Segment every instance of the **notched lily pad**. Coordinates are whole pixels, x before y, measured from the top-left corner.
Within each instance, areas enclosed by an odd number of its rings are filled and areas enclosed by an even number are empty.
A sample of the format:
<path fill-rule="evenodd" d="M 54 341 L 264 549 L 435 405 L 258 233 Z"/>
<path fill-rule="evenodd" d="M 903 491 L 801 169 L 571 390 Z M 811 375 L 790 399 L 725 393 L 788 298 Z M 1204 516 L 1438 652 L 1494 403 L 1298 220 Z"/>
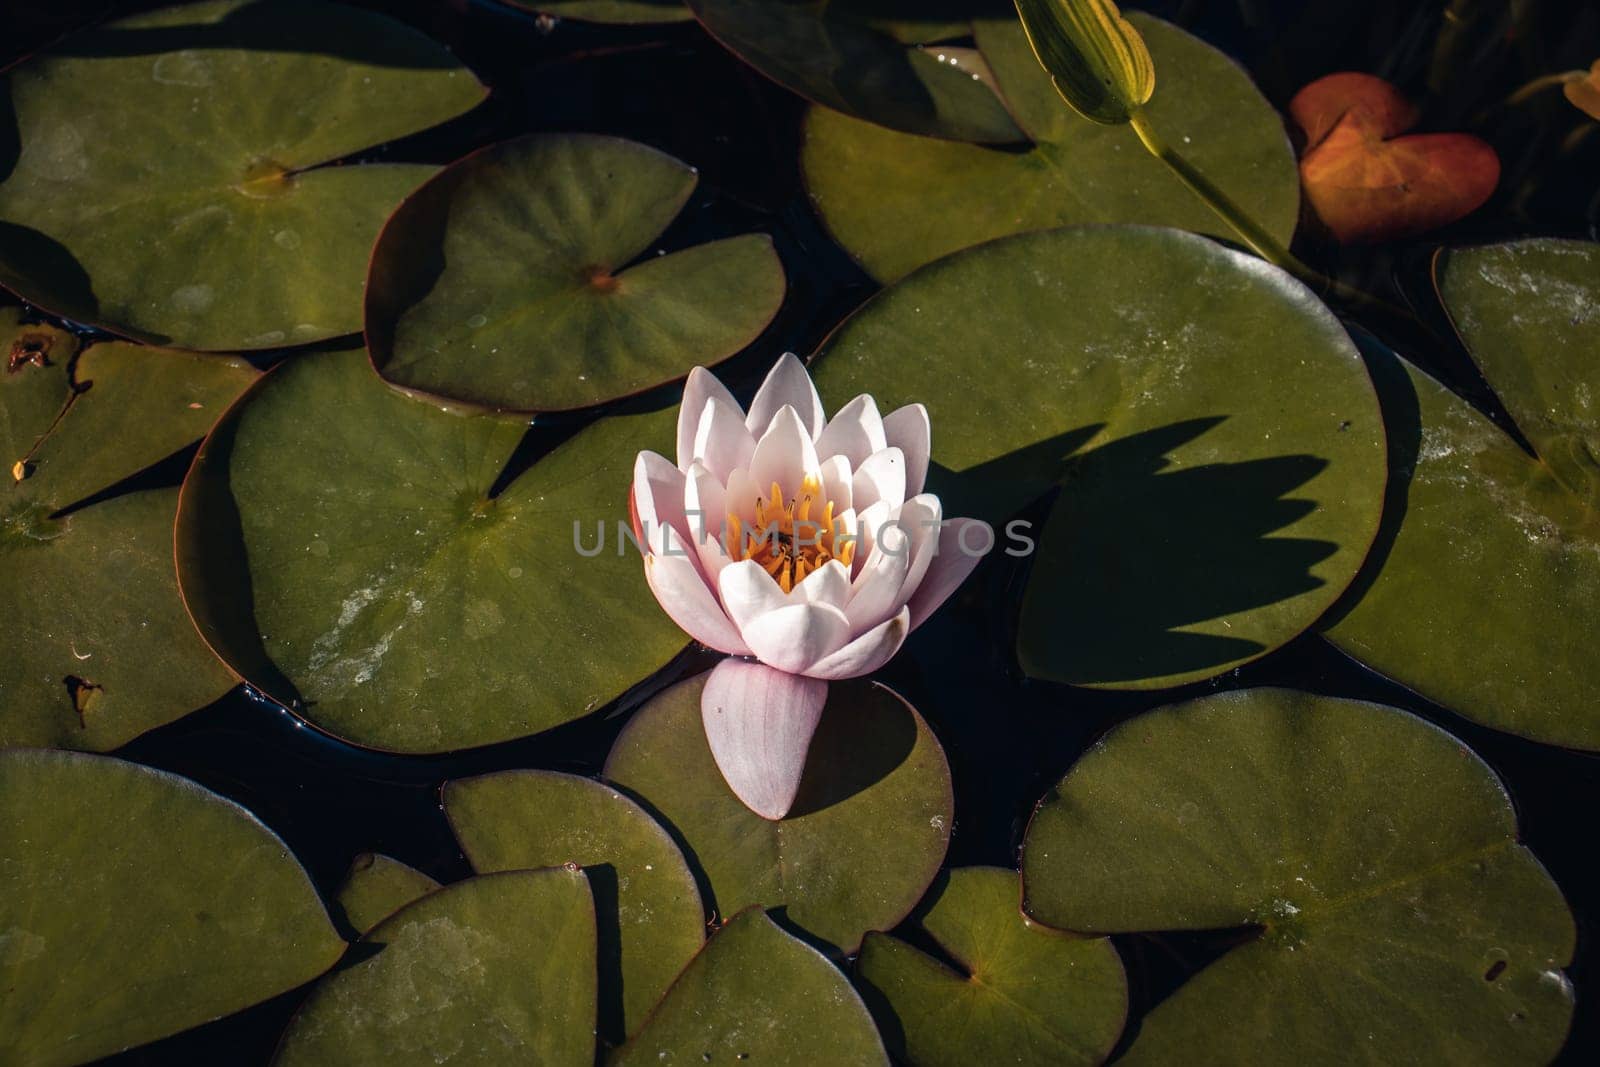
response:
<path fill-rule="evenodd" d="M 887 284 L 944 255 L 1003 235 L 1080 223 L 1139 223 L 1167 225 L 1236 240 L 1238 236 L 1161 163 L 1147 153 L 1129 127 L 1100 125 L 1076 114 L 1064 103 L 1034 56 L 1018 19 L 977 22 L 977 41 L 1004 97 L 1034 145 L 1023 152 L 960 144 L 888 130 L 825 108 L 812 108 L 805 121 L 801 163 L 811 198 L 832 235 L 875 278 Z M 1299 183 L 1294 156 L 1278 115 L 1233 60 L 1179 28 L 1134 11 L 1127 16 L 1145 38 L 1160 74 L 1155 94 L 1146 110 L 1155 129 L 1286 245 L 1293 234 L 1299 210 Z"/>
<path fill-rule="evenodd" d="M 1073 935 L 1035 923 L 1020 911 L 1020 886 L 1016 871 L 974 866 L 944 873 L 917 911 L 916 924 L 961 970 L 957 970 L 893 936 L 869 932 L 856 965 L 856 981 L 897 1059 L 927 1067 L 989 1063 L 1036 1065 L 1100 1064 L 1106 1059 L 1122 1030 L 1129 997 L 1120 958 L 1108 939 Z"/>
<path fill-rule="evenodd" d="M 786 920 L 832 951 L 854 953 L 866 930 L 891 928 L 910 911 L 936 874 L 948 845 L 953 809 L 949 772 L 942 749 L 918 713 L 885 686 L 859 681 L 833 684 L 811 747 L 795 803 L 786 817 L 774 822 L 752 813 L 730 790 L 713 760 L 700 717 L 704 674 L 670 688 L 637 711 L 608 756 L 604 777 L 639 798 L 676 837 L 716 911 L 727 916 L 751 905 L 782 909 Z"/>
<path fill-rule="evenodd" d="M 334 964 L 345 950 L 306 874 L 281 841 L 246 810 L 178 776 L 105 757 L 32 750 L 0 753 L 0 943 L 0 967 L 7 977 L 0 1001 L 0 1061 L 50 1067 L 83 1063 L 231 1014 L 307 982 Z"/>
<path fill-rule="evenodd" d="M 215 0 L 129 16 L 74 36 L 15 67 L 5 76 L 16 121 L 12 147 L 0 155 L 0 282 L 36 305 L 140 339 L 190 348 L 239 350 L 303 343 L 358 331 L 367 256 L 384 217 L 434 169 L 402 164 L 326 165 L 360 151 L 440 123 L 478 104 L 486 90 L 440 46 L 381 14 L 319 0 Z"/>
<path fill-rule="evenodd" d="M 1022 861 L 1026 911 L 1045 923 L 1075 930 L 1111 932 L 1245 928 L 1255 934 L 1198 973 L 1145 1017 L 1123 1063 L 1347 1063 L 1353 1055 L 1375 1063 L 1547 1064 L 1562 1046 L 1573 1009 L 1572 989 L 1561 970 L 1572 958 L 1576 930 L 1560 893 L 1533 855 L 1517 841 L 1512 803 L 1492 771 L 1452 736 L 1405 712 L 1373 704 L 1265 688 L 1215 696 L 1147 713 L 1115 729 L 1085 755 L 1040 805 L 1027 832 Z"/>
<path fill-rule="evenodd" d="M 693 875 L 668 833 L 634 801 L 595 780 L 549 771 L 510 771 L 449 782 L 443 792 L 445 811 L 467 858 L 478 872 L 578 864 L 584 869 L 594 895 L 598 922 L 600 978 L 600 1033 L 616 1045 L 635 1029 L 704 941 L 705 915 Z"/>
<path fill-rule="evenodd" d="M 367 294 L 366 333 L 375 366 L 395 385 L 500 409 L 543 410 L 579 408 L 649 388 L 686 374 L 693 366 L 718 363 L 755 339 L 777 312 L 785 293 L 784 273 L 769 236 L 750 233 L 635 262 L 679 213 L 697 186 L 695 170 L 647 146 L 611 137 L 554 133 L 524 137 L 479 151 L 446 169 L 405 201 L 386 225 L 376 246 Z"/>
<path fill-rule="evenodd" d="M 507 470 L 527 430 L 527 419 L 468 411 L 403 395 L 376 378 L 361 350 L 307 356 L 282 364 L 226 416 L 204 444 L 184 488 L 176 532 L 182 595 L 207 641 L 237 673 L 314 724 L 353 743 L 392 751 L 439 752 L 498 742 L 546 730 L 596 710 L 663 665 L 684 646 L 681 632 L 654 607 L 637 558 L 618 538 L 634 456 L 642 448 L 664 450 L 672 432 L 671 412 L 614 415 L 588 426 L 525 469 Z M 603 547 L 595 551 L 597 523 L 605 528 Z"/>
<path fill-rule="evenodd" d="M 439 888 L 441 884 L 424 873 L 388 856 L 374 853 L 362 853 L 355 858 L 336 897 L 338 910 L 351 929 L 359 934 L 364 934 L 400 908 Z"/>
<path fill-rule="evenodd" d="M 0 489 L 0 607 L 12 638 L 0 663 L 0 747 L 31 744 L 105 751 L 221 697 L 234 681 L 196 635 L 177 594 L 171 554 L 171 530 L 178 494 L 175 488 L 100 495 L 196 441 L 225 407 L 257 377 L 242 360 L 152 349 L 125 343 L 95 344 L 73 360 L 73 338 L 40 326 L 18 326 L 15 312 L 0 312 L 0 346 L 9 349 L 8 365 L 0 370 L 0 458 L 9 472 Z"/>
<path fill-rule="evenodd" d="M 1361 357 L 1336 318 L 1307 289 L 1284 272 L 1197 235 L 1156 228 L 1121 226 L 1065 229 L 1004 239 L 933 263 L 875 297 L 834 333 L 817 358 L 816 379 L 829 406 L 869 391 L 886 410 L 915 400 L 926 404 L 934 431 L 930 489 L 940 494 L 947 514 L 980 516 L 997 526 L 993 551 L 1033 557 L 1017 636 L 1019 659 L 1030 676 L 1081 685 L 1154 689 L 1212 676 L 1280 646 L 1312 625 L 1352 580 L 1377 531 L 1386 475 L 1383 424 Z M 1005 523 L 1019 508 L 1059 488 L 1045 526 L 1008 534 Z"/>
<path fill-rule="evenodd" d="M 758 908 L 752 907 L 733 917 L 689 964 L 650 1015 L 643 1029 L 610 1061 L 614 1066 L 655 1065 L 671 1059 L 681 1062 L 812 1064 L 889 1064 L 871 1017 L 843 975 L 824 956 L 784 932 Z"/>
<path fill-rule="evenodd" d="M 1600 717 L 1592 699 L 1600 680 L 1592 636 L 1600 630 L 1600 369 L 1594 341 L 1600 321 L 1600 245 L 1544 239 L 1443 253 L 1435 269 L 1439 291 L 1466 347 L 1535 451 L 1534 455 L 1440 383 L 1374 344 L 1369 352 L 1390 429 L 1396 472 L 1377 549 L 1348 601 L 1326 625 L 1325 634 L 1338 647 L 1385 674 L 1476 721 L 1540 741 L 1600 750 Z"/>
<path fill-rule="evenodd" d="M 489 874 L 454 884 L 406 906 L 375 927 L 351 950 L 352 963 L 320 982 L 289 1026 L 274 1062 L 281 1067 L 410 1063 L 591 1065 L 594 1061 L 595 975 L 595 916 L 585 876 L 574 868 Z"/>

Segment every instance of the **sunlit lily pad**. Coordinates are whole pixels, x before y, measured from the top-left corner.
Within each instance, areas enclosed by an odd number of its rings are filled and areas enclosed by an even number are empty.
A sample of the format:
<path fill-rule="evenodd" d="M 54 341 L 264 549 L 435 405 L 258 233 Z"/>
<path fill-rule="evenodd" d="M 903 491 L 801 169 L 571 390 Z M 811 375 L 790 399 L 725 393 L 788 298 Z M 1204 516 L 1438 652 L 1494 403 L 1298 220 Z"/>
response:
<path fill-rule="evenodd" d="M 382 384 L 360 350 L 307 356 L 284 363 L 243 399 L 206 442 L 186 483 L 178 521 L 179 580 L 185 600 L 209 643 L 239 674 L 317 725 L 356 744 L 394 751 L 437 752 L 496 742 L 545 730 L 596 710 L 666 663 L 685 643 L 681 632 L 654 606 L 634 551 L 621 552 L 616 523 L 626 524 L 626 493 L 638 449 L 665 450 L 673 412 L 611 416 L 591 425 L 500 486 L 528 426 L 525 418 L 469 412 L 408 397 Z M 597 523 L 605 527 L 604 548 L 594 551 Z"/>
<path fill-rule="evenodd" d="M 0 973 L 6 974 L 0 1005 L 0 1062 L 48 1067 L 83 1063 L 227 1015 L 307 982 L 334 964 L 345 950 L 307 876 L 281 841 L 248 812 L 183 778 L 106 757 L 34 750 L 0 753 Z"/>
<path fill-rule="evenodd" d="M 0 312 L 0 358 L 0 441 L 6 473 L 0 487 L 0 612 L 6 620 L 7 654 L 0 662 L 0 747 L 29 744 L 105 751 L 221 697 L 235 681 L 197 637 L 178 597 L 171 556 L 171 531 L 178 490 L 154 489 L 93 498 L 199 439 L 222 410 L 257 376 L 244 361 L 114 343 L 94 345 L 71 363 L 75 346 L 69 337 L 38 326 L 17 327 L 15 312 Z"/>
<path fill-rule="evenodd" d="M 943 59 L 937 47 L 918 47 L 921 42 L 935 41 L 961 32 L 965 14 L 952 25 L 955 5 L 941 2 L 923 3 L 874 0 L 806 0 L 774 3 L 769 0 L 687 0 L 688 5 L 711 35 L 755 69 L 795 93 L 836 110 L 892 129 L 925 136 L 991 143 L 1022 141 L 1023 135 L 995 93 L 977 75 Z"/>
<path fill-rule="evenodd" d="M 1022 858 L 1027 911 L 1052 926 L 1099 932 L 1260 928 L 1157 1005 L 1142 1021 L 1125 1063 L 1393 1063 L 1540 1064 L 1549 1062 L 1563 1043 L 1573 1009 L 1572 988 L 1560 969 L 1571 959 L 1576 931 L 1560 892 L 1530 852 L 1518 843 L 1512 803 L 1492 771 L 1452 736 L 1397 709 L 1282 690 L 1255 690 L 1220 695 L 1151 712 L 1120 726 L 1087 753 L 1040 805 L 1028 830 Z"/>
<path fill-rule="evenodd" d="M 1442 256 L 1437 275 L 1440 292 L 1467 347 L 1536 453 L 1530 456 L 1515 440 L 1438 382 L 1388 352 L 1371 352 L 1385 407 L 1396 471 L 1383 530 L 1365 575 L 1325 633 L 1337 646 L 1381 672 L 1476 721 L 1538 740 L 1600 750 L 1600 713 L 1593 698 L 1600 681 L 1593 636 L 1600 631 L 1600 379 L 1595 340 L 1600 323 L 1600 245 L 1566 241 L 1537 240 L 1451 252 Z"/>
<path fill-rule="evenodd" d="M 1103 1063 L 1121 1032 L 1127 1008 L 1127 988 L 1120 960 L 1108 939 L 1080 937 L 1034 923 L 1020 911 L 1020 886 L 1016 872 L 996 868 L 962 868 L 942 876 L 918 911 L 917 926 L 963 971 L 959 971 L 893 936 L 868 933 L 856 968 L 857 982 L 897 1058 L 924 1067 L 977 1064 L 1062 1065 Z"/>
<path fill-rule="evenodd" d="M 684 5 L 683 0 L 508 0 L 515 6 L 572 20 L 607 24 L 656 24 L 691 20 L 693 16 Z"/>
<path fill-rule="evenodd" d="M 1061 99 L 1032 52 L 1018 19 L 978 23 L 977 42 L 1015 116 L 1035 144 L 1024 152 L 954 143 L 887 130 L 825 108 L 812 108 L 805 122 L 802 166 L 811 197 L 832 235 L 877 279 L 888 283 L 943 255 L 1000 236 L 1070 224 L 1122 222 L 1166 225 L 1238 240 L 1237 235 L 1162 164 L 1147 153 L 1129 127 L 1100 125 L 1076 115 Z M 1145 37 L 1159 73 L 1156 91 L 1147 109 L 1152 126 L 1284 244 L 1292 237 L 1298 215 L 1299 185 L 1295 160 L 1279 117 L 1233 60 L 1169 23 L 1135 12 L 1128 16 Z"/>
<path fill-rule="evenodd" d="M 376 13 L 320 0 L 215 0 L 130 16 L 74 36 L 12 69 L 7 78 L 16 121 L 10 147 L 0 142 L 0 283 L 58 313 L 146 340 L 200 349 L 248 349 L 306 342 L 359 330 L 362 281 L 371 244 L 386 214 L 433 169 L 403 164 L 325 165 L 365 149 L 440 123 L 477 104 L 484 88 L 441 47 L 404 25 Z"/>
<path fill-rule="evenodd" d="M 595 965 L 595 915 L 585 876 L 574 868 L 499 873 L 470 879 L 425 896 L 379 924 L 352 950 L 352 963 L 318 984 L 285 1033 L 275 1064 L 281 1067 L 414 1063 L 591 1065 L 594 1061 Z"/>
<path fill-rule="evenodd" d="M 355 933 L 364 934 L 400 908 L 439 888 L 439 883 L 429 876 L 397 860 L 382 854 L 364 853 L 356 857 L 337 895 L 336 904 L 344 919 Z"/>
<path fill-rule="evenodd" d="M 927 405 L 933 429 L 931 488 L 943 497 L 947 514 L 978 515 L 997 525 L 994 550 L 1033 556 L 1018 645 L 1022 667 L 1032 676 L 1084 685 L 1152 688 L 1208 677 L 1275 648 L 1309 627 L 1351 581 L 1377 530 L 1386 474 L 1383 429 L 1374 392 L 1357 351 L 1334 316 L 1288 274 L 1194 234 L 1146 227 L 1085 227 L 1007 238 L 931 264 L 872 300 L 829 339 L 817 360 L 816 379 L 830 407 L 869 390 L 885 410 L 917 400 Z M 1045 525 L 1009 538 L 1003 525 L 1020 507 L 1058 485 L 1060 493 Z"/>
<path fill-rule="evenodd" d="M 648 1019 L 643 1030 L 611 1060 L 613 1067 L 680 1062 L 779 1064 L 889 1064 L 871 1017 L 841 972 L 819 953 L 787 934 L 758 908 L 751 908 L 731 919 L 692 961 Z"/>
<path fill-rule="evenodd" d="M 891 928 L 912 909 L 936 874 L 947 848 L 953 814 L 949 770 L 938 742 L 915 710 L 886 688 L 863 681 L 832 684 L 795 802 L 785 819 L 770 822 L 748 809 L 729 789 L 714 762 L 701 721 L 703 675 L 674 686 L 641 708 L 618 738 L 606 762 L 605 777 L 641 799 L 677 837 L 691 866 L 699 872 L 716 913 L 727 916 L 753 904 L 782 909 L 785 918 L 831 949 L 853 953 L 867 930 Z"/>
<path fill-rule="evenodd" d="M 637 804 L 606 785 L 589 779 L 550 771 L 511 771 L 447 783 L 444 793 L 445 809 L 466 856 L 478 872 L 579 864 L 588 875 L 598 916 L 601 1035 L 616 1044 L 635 1029 L 704 941 L 705 915 L 693 875 L 667 832 Z"/>
<path fill-rule="evenodd" d="M 747 234 L 637 261 L 686 204 L 698 181 L 693 169 L 645 145 L 609 137 L 571 134 L 524 137 L 477 152 L 442 172 L 405 201 L 379 236 L 368 287 L 366 333 L 375 364 L 386 378 L 405 387 L 502 409 L 543 410 L 578 408 L 645 389 L 732 355 L 759 335 L 781 305 L 786 287 L 782 267 L 767 235 Z"/>

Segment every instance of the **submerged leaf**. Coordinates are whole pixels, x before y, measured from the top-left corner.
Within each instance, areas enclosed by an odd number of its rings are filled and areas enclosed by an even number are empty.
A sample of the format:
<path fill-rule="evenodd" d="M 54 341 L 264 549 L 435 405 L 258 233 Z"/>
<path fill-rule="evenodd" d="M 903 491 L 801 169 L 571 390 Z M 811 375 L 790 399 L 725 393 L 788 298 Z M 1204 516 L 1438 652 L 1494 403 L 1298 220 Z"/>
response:
<path fill-rule="evenodd" d="M 1154 63 L 1141 35 L 1110 0 L 1015 0 L 1015 5 L 1037 59 L 1047 72 L 1060 95 L 1077 113 L 1094 122 L 1111 125 L 1127 123 L 1151 98 L 1155 87 Z"/>

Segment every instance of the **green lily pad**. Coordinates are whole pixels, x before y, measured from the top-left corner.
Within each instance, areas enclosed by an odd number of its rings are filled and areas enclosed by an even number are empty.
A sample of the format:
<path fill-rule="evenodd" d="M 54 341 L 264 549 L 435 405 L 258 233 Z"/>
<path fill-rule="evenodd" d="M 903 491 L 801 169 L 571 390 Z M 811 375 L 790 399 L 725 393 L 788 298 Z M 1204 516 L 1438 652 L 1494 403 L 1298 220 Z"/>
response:
<path fill-rule="evenodd" d="M 374 376 L 363 351 L 310 355 L 282 364 L 225 417 L 203 447 L 186 483 L 178 520 L 179 581 L 186 602 L 206 640 L 240 675 L 314 724 L 354 744 L 416 754 L 454 750 L 534 734 L 592 712 L 665 664 L 685 645 L 683 635 L 653 603 L 637 555 L 619 542 L 634 457 L 640 448 L 666 449 L 673 411 L 613 416 L 597 421 L 498 487 L 527 429 L 527 419 L 467 411 L 402 395 Z M 592 551 L 597 523 L 606 527 L 603 551 L 580 555 L 578 542 Z"/>
<path fill-rule="evenodd" d="M 1021 890 L 1016 871 L 974 867 L 950 871 L 939 880 L 918 912 L 917 926 L 962 969 L 958 971 L 891 935 L 868 933 L 856 966 L 857 981 L 897 1059 L 927 1067 L 988 1063 L 1055 1065 L 1103 1063 L 1120 1035 L 1127 1010 L 1127 987 L 1119 956 L 1108 939 L 1081 937 L 1036 924 L 1020 911 Z"/>
<path fill-rule="evenodd" d="M 1596 375 L 1594 333 L 1600 318 L 1600 245 L 1542 239 L 1447 253 L 1437 269 L 1439 289 L 1463 340 L 1535 450 L 1534 455 L 1433 378 L 1377 347 L 1369 354 L 1389 425 L 1396 472 L 1378 548 L 1348 602 L 1326 625 L 1325 636 L 1349 655 L 1477 722 L 1541 741 L 1600 750 L 1600 718 L 1592 697 L 1600 679 L 1591 636 L 1600 628 L 1600 427 L 1600 376 Z"/>
<path fill-rule="evenodd" d="M 675 835 L 717 912 L 728 916 L 752 905 L 783 909 L 787 921 L 841 955 L 855 952 L 867 930 L 892 928 L 911 910 L 934 878 L 948 846 L 953 807 L 949 770 L 938 742 L 916 711 L 886 687 L 860 681 L 832 684 L 794 804 L 786 818 L 773 822 L 753 813 L 730 791 L 713 759 L 700 718 L 704 674 L 668 689 L 637 711 L 615 743 L 605 765 L 604 777 L 640 798 Z"/>
<path fill-rule="evenodd" d="M 1009 234 L 1079 223 L 1142 223 L 1172 226 L 1238 241 L 1237 235 L 1160 162 L 1147 153 L 1129 127 L 1099 125 L 1072 112 L 1034 56 L 1017 19 L 978 22 L 977 42 L 1018 122 L 1034 143 L 1027 151 L 999 150 L 887 130 L 825 108 L 812 108 L 805 121 L 801 162 L 809 193 L 831 234 L 874 277 L 887 284 L 948 253 Z M 1217 50 L 1160 19 L 1134 12 L 1127 16 L 1145 37 L 1159 73 L 1156 92 L 1146 110 L 1154 129 L 1287 246 L 1300 211 L 1298 169 L 1280 118 L 1239 67 Z"/>
<path fill-rule="evenodd" d="M 1156 228 L 1121 226 L 1065 229 L 1003 239 L 932 264 L 874 298 L 836 331 L 817 358 L 816 379 L 829 406 L 870 391 L 885 411 L 916 400 L 926 404 L 934 430 L 930 489 L 941 494 L 946 515 L 976 515 L 997 525 L 994 550 L 1033 555 L 1017 643 L 1022 666 L 1031 676 L 1083 685 L 1153 689 L 1212 676 L 1278 647 L 1309 627 L 1351 582 L 1377 531 L 1386 475 L 1383 424 L 1361 357 L 1335 317 L 1290 275 L 1196 235 Z M 1059 495 L 1045 525 L 1009 538 L 1002 524 L 1025 504 L 1059 485 Z"/>
<path fill-rule="evenodd" d="M 871 123 L 924 136 L 1004 144 L 1024 138 L 997 95 L 979 77 L 941 59 L 937 48 L 918 47 L 964 30 L 965 12 L 958 19 L 951 3 L 911 3 L 876 0 L 807 0 L 775 3 L 770 0 L 687 0 L 688 6 L 714 38 L 755 69 L 796 94 Z"/>
<path fill-rule="evenodd" d="M 307 982 L 334 964 L 345 950 L 305 872 L 278 838 L 244 809 L 178 776 L 105 757 L 32 750 L 0 753 L 0 971 L 6 975 L 0 1006 L 0 1061 L 44 1067 L 82 1063 L 158 1039 L 245 1008 Z"/>
<path fill-rule="evenodd" d="M 1022 863 L 1026 910 L 1041 921 L 1064 928 L 1102 932 L 1260 928 L 1190 980 L 1143 1018 L 1125 1063 L 1386 1063 L 1537 1064 L 1550 1062 L 1564 1041 L 1573 1008 L 1573 991 L 1561 969 L 1573 956 L 1575 927 L 1559 891 L 1531 853 L 1518 843 L 1512 803 L 1492 771 L 1456 739 L 1410 714 L 1382 706 L 1280 690 L 1255 690 L 1219 695 L 1150 712 L 1120 726 L 1090 750 L 1042 802 L 1027 832 Z"/>
<path fill-rule="evenodd" d="M 371 930 L 351 952 L 355 962 L 320 982 L 286 1031 L 274 1063 L 282 1067 L 301 1065 L 384 1065 L 415 1062 L 492 1065 L 518 1063 L 590 1065 L 594 1063 L 595 973 L 595 915 L 585 876 L 574 868 L 488 874 L 449 886 L 406 906 Z"/>
<path fill-rule="evenodd" d="M 382 854 L 364 853 L 356 857 L 336 898 L 338 908 L 351 929 L 360 934 L 364 934 L 402 907 L 439 888 L 441 884 L 427 875 L 397 860 Z"/>
<path fill-rule="evenodd" d="M 824 956 L 784 932 L 758 908 L 750 908 L 735 916 L 710 939 L 673 985 L 639 1033 L 610 1062 L 613 1067 L 641 1064 L 656 1065 L 664 1061 L 773 1064 L 889 1064 L 871 1017 L 845 978 Z"/>
<path fill-rule="evenodd" d="M 17 327 L 15 313 L 0 313 L 0 341 L 16 356 L 14 369 L 0 368 L 0 443 L 7 472 L 0 494 L 0 609 L 14 638 L 0 667 L 0 747 L 22 745 L 107 750 L 221 697 L 235 682 L 197 636 L 177 594 L 170 547 L 177 489 L 145 490 L 95 499 L 97 495 L 194 442 L 257 374 L 243 361 L 113 343 L 91 346 L 72 362 L 72 339 L 40 327 Z"/>
<path fill-rule="evenodd" d="M 705 915 L 694 878 L 671 836 L 638 804 L 595 780 L 549 771 L 510 771 L 447 783 L 443 796 L 446 813 L 467 858 L 478 872 L 577 864 L 585 870 L 595 897 L 598 920 L 600 975 L 600 1034 L 616 1045 L 634 1030 L 704 941 Z"/>
<path fill-rule="evenodd" d="M 657 24 L 692 20 L 693 16 L 684 5 L 683 0 L 509 0 L 515 6 L 572 20 L 608 24 Z"/>
<path fill-rule="evenodd" d="M 647 146 L 611 137 L 571 134 L 527 136 L 480 151 L 449 167 L 406 200 L 383 230 L 373 254 L 366 318 L 367 342 L 380 373 L 400 386 L 502 409 L 543 410 L 578 408 L 647 389 L 728 357 L 758 337 L 785 298 L 785 275 L 769 236 L 749 233 L 632 264 L 678 215 L 697 185 L 695 170 Z"/>
<path fill-rule="evenodd" d="M 130 16 L 74 36 L 12 69 L 8 75 L 15 124 L 11 149 L 0 146 L 0 197 L 0 282 L 28 300 L 69 317 L 150 341 L 202 349 L 248 349 L 303 343 L 359 330 L 367 254 L 385 216 L 434 169 L 415 165 L 326 166 L 335 160 L 440 123 L 477 105 L 486 91 L 446 50 L 402 24 L 375 13 L 319 0 L 214 0 Z"/>

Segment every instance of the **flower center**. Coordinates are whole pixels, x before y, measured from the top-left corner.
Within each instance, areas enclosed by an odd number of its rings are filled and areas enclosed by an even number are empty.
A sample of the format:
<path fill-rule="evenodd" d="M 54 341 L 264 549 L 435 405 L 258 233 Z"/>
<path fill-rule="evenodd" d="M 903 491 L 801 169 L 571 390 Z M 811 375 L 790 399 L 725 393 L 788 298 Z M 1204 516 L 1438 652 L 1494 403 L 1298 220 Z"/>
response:
<path fill-rule="evenodd" d="M 848 568 L 853 558 L 856 541 L 834 514 L 834 502 L 822 499 L 822 483 L 813 476 L 806 476 L 796 497 L 785 500 L 777 482 L 772 482 L 769 498 L 758 497 L 755 504 L 755 525 L 747 532 L 737 515 L 728 513 L 724 545 L 734 563 L 752 558 L 776 579 L 785 594 L 810 574 L 835 558 Z"/>

